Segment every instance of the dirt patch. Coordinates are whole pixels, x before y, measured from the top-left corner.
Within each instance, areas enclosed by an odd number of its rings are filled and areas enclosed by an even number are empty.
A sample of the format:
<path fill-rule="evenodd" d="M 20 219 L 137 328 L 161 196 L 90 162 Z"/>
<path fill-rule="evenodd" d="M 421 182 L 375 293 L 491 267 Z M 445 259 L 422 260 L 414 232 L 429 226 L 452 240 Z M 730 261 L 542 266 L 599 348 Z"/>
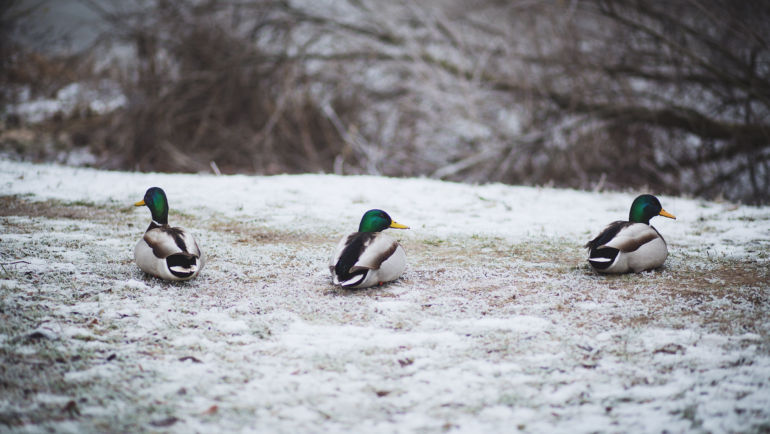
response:
<path fill-rule="evenodd" d="M 227 219 L 218 219 L 212 222 L 210 221 L 206 224 L 200 219 L 190 218 L 191 221 L 197 221 L 202 228 L 204 226 L 211 231 L 231 234 L 235 237 L 235 242 L 245 244 L 257 243 L 280 244 L 306 244 L 329 243 L 329 237 L 307 232 L 293 232 L 279 231 L 256 226 L 244 222 Z"/>
<path fill-rule="evenodd" d="M 117 213 L 121 213 L 128 214 L 130 208 L 125 210 L 115 207 L 98 206 L 94 204 L 79 202 L 67 203 L 59 201 L 50 200 L 44 201 L 28 201 L 17 195 L 0 196 L 0 216 L 19 216 L 92 220 L 99 221 L 114 220 Z"/>
<path fill-rule="evenodd" d="M 64 219 L 87 220 L 102 223 L 126 219 L 134 219 L 135 207 L 131 206 L 123 207 L 107 206 L 81 202 L 75 202 L 69 203 L 55 200 L 37 201 L 29 201 L 18 195 L 5 195 L 0 197 L 0 217 L 11 216 L 40 217 L 54 219 Z M 256 226 L 245 222 L 215 217 L 214 219 L 187 215 L 173 216 L 180 225 L 206 229 L 214 232 L 225 233 L 235 237 L 234 242 L 244 244 L 258 243 L 279 244 L 305 244 L 330 243 L 329 237 L 307 232 L 293 232 L 279 231 Z M 149 214 L 146 219 L 149 223 Z"/>

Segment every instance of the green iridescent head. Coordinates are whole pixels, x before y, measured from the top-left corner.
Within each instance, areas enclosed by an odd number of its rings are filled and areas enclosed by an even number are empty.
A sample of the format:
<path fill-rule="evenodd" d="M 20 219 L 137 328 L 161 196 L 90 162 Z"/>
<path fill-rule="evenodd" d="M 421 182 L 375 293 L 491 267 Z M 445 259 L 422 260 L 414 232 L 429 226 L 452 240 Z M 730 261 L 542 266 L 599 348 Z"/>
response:
<path fill-rule="evenodd" d="M 157 223 L 163 225 L 168 224 L 168 213 L 169 209 L 167 199 L 164 191 L 158 187 L 151 187 L 146 192 L 142 200 L 133 204 L 136 206 L 141 206 L 145 205 L 150 209 L 152 216 L 152 220 Z"/>
<path fill-rule="evenodd" d="M 361 232 L 379 232 L 388 228 L 408 229 L 408 226 L 403 225 L 392 220 L 390 216 L 384 211 L 377 209 L 373 209 L 366 212 L 363 216 L 360 223 L 358 231 Z"/>
<path fill-rule="evenodd" d="M 632 204 L 629 215 L 629 221 L 637 223 L 643 223 L 648 224 L 651 218 L 659 215 L 673 219 L 677 218 L 663 209 L 659 200 L 654 195 L 645 194 L 637 197 Z"/>

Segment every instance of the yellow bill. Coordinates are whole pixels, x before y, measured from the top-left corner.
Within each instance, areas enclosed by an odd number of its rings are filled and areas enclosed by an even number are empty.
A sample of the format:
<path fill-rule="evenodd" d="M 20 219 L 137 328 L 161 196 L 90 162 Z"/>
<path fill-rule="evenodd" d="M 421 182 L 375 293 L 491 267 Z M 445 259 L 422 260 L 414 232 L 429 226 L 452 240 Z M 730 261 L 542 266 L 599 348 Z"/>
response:
<path fill-rule="evenodd" d="M 409 227 L 405 225 L 403 225 L 394 221 L 392 221 L 389 227 L 391 228 L 404 229 L 409 229 Z"/>
<path fill-rule="evenodd" d="M 675 219 L 677 218 L 673 215 L 669 213 L 663 209 L 662 208 L 659 214 L 659 215 L 670 218 Z"/>
<path fill-rule="evenodd" d="M 145 205 L 145 201 L 143 200 L 141 200 L 137 202 L 133 205 L 136 206 L 143 206 Z"/>

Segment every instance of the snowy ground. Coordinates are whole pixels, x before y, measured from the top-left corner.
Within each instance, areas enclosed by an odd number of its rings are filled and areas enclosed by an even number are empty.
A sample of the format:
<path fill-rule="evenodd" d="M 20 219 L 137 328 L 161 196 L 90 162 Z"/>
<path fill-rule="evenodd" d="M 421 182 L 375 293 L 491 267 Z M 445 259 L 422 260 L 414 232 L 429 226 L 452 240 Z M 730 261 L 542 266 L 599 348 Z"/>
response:
<path fill-rule="evenodd" d="M 671 251 L 665 270 L 609 278 L 589 271 L 581 245 L 611 220 L 625 218 L 635 193 L 596 193 L 499 185 L 473 186 L 428 180 L 312 175 L 271 177 L 135 174 L 0 161 L 0 431 L 30 432 L 157 431 L 183 432 L 548 432 L 767 432 L 770 422 L 770 209 L 663 196 L 662 204 L 679 219 L 654 218 L 653 223 L 666 237 Z M 339 236 L 355 229 L 364 210 L 379 207 L 413 229 L 393 232 L 406 248 L 409 266 L 402 280 L 373 290 L 343 291 L 330 285 L 326 263 Z M 187 283 L 166 283 L 143 275 L 132 261 L 133 246 L 149 223 L 149 210 L 131 206 L 153 184 L 165 188 L 171 205 L 170 222 L 193 230 L 210 259 L 198 279 Z"/>

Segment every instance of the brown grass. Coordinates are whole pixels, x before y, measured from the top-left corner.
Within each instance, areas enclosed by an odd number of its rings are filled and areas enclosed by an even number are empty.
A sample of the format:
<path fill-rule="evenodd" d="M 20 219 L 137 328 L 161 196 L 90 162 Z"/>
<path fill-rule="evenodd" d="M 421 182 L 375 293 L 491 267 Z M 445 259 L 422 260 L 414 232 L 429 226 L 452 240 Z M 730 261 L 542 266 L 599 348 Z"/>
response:
<path fill-rule="evenodd" d="M 86 220 L 104 221 L 115 219 L 115 211 L 121 211 L 121 208 L 111 208 L 80 203 L 68 203 L 50 200 L 44 201 L 26 201 L 23 197 L 15 195 L 7 195 L 5 196 L 0 196 L 0 216 L 18 216 L 75 219 Z M 129 212 L 128 207 L 124 212 Z"/>

